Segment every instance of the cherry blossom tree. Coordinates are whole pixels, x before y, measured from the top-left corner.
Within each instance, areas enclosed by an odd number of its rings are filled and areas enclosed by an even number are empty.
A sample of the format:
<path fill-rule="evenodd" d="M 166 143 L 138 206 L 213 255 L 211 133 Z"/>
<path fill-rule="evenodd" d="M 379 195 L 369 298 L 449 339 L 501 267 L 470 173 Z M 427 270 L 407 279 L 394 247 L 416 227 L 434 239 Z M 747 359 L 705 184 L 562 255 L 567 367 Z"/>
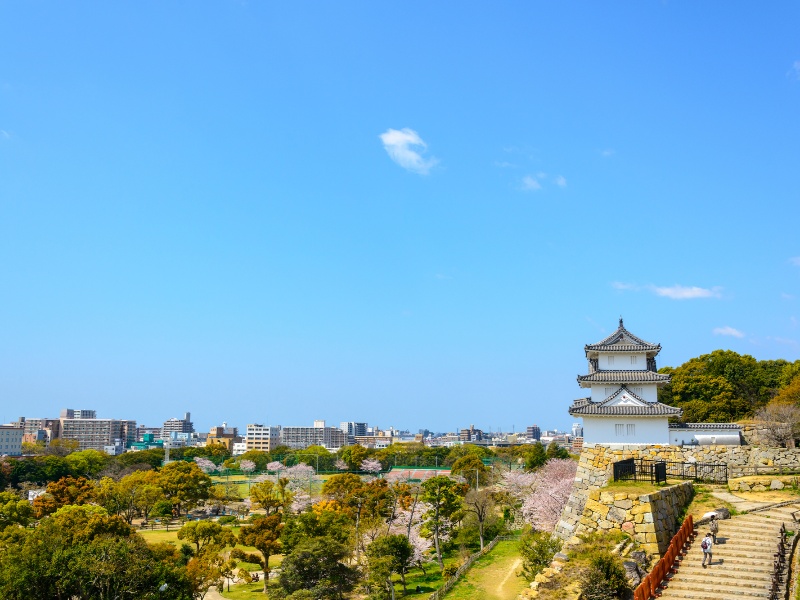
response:
<path fill-rule="evenodd" d="M 533 525 L 536 529 L 544 531 L 552 531 L 557 523 L 570 495 L 578 464 L 572 459 L 551 459 L 545 465 L 535 472 L 530 494 L 525 497 L 522 504 L 522 512 L 526 521 Z"/>
<path fill-rule="evenodd" d="M 281 476 L 289 479 L 288 488 L 293 491 L 297 491 L 303 489 L 310 489 L 313 478 L 316 473 L 313 467 L 303 463 L 301 463 L 284 470 Z"/>
<path fill-rule="evenodd" d="M 366 472 L 373 474 L 379 473 L 383 468 L 381 463 L 379 460 L 372 458 L 368 458 L 363 460 L 360 464 L 360 470 Z"/>
<path fill-rule="evenodd" d="M 194 460 L 199 468 L 205 473 L 208 474 L 217 470 L 218 469 L 217 465 L 210 460 L 204 457 L 196 456 Z"/>
<path fill-rule="evenodd" d="M 346 461 L 340 458 L 335 461 L 334 465 L 338 470 L 343 471 L 348 470 L 349 466 Z"/>
<path fill-rule="evenodd" d="M 270 472 L 279 472 L 286 469 L 285 465 L 278 461 L 272 461 L 266 465 L 266 470 Z"/>
<path fill-rule="evenodd" d="M 239 462 L 239 467 L 245 474 L 249 475 L 255 470 L 256 466 L 255 462 L 246 459 Z"/>

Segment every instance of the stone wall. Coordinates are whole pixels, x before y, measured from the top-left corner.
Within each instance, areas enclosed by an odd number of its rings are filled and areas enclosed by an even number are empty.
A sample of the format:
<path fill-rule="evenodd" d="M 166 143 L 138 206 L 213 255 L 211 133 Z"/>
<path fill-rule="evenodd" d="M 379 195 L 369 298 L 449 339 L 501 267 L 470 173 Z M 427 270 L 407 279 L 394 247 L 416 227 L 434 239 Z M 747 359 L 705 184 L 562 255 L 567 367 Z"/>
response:
<path fill-rule="evenodd" d="M 729 478 L 757 474 L 779 473 L 800 469 L 800 449 L 774 448 L 751 446 L 679 446 L 605 445 L 596 444 L 584 446 L 580 457 L 572 492 L 555 530 L 555 535 L 566 542 L 575 535 L 577 526 L 583 516 L 584 510 L 590 491 L 603 487 L 612 477 L 612 463 L 629 458 L 670 461 L 727 464 Z"/>
<path fill-rule="evenodd" d="M 582 515 L 574 530 L 576 536 L 600 531 L 619 530 L 629 533 L 645 552 L 652 554 L 661 554 L 665 552 L 674 533 L 679 526 L 678 520 L 682 510 L 691 500 L 693 493 L 693 486 L 689 481 L 648 494 L 626 493 L 598 490 L 589 491 Z"/>

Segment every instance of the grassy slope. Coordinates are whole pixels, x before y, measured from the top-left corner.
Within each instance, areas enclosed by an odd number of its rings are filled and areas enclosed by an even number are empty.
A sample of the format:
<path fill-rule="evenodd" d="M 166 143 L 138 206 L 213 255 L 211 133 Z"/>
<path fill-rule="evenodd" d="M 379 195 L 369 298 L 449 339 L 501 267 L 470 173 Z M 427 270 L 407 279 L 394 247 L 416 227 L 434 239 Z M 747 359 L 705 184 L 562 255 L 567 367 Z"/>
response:
<path fill-rule="evenodd" d="M 517 576 L 521 566 L 521 559 L 518 549 L 519 541 L 501 541 L 489 554 L 476 561 L 472 567 L 446 596 L 448 600 L 514 600 L 521 591 L 527 587 L 527 582 L 522 578 Z"/>

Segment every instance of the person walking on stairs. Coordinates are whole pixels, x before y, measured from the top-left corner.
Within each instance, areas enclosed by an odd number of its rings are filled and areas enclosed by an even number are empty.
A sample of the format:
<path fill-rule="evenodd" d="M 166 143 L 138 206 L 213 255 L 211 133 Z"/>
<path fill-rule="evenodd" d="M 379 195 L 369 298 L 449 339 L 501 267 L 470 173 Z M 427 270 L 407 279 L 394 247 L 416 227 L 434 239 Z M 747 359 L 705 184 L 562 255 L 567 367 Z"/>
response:
<path fill-rule="evenodd" d="M 713 540 L 712 533 L 708 532 L 701 542 L 701 548 L 703 552 L 703 559 L 702 563 L 703 569 L 711 565 L 712 559 Z M 706 560 L 709 562 L 706 565 Z"/>
<path fill-rule="evenodd" d="M 717 534 L 719 530 L 719 522 L 716 515 L 712 515 L 710 518 L 709 529 L 712 536 L 713 541 L 716 545 L 716 540 Z"/>

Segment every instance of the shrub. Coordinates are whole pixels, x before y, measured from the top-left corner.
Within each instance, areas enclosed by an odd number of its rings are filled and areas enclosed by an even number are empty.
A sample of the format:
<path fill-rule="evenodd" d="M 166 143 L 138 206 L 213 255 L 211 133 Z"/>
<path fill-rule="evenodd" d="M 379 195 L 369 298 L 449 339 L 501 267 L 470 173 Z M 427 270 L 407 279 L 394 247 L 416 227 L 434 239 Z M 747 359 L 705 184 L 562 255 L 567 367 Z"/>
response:
<path fill-rule="evenodd" d="M 586 600 L 618 600 L 626 598 L 630 590 L 625 571 L 619 558 L 606 551 L 601 551 L 590 559 L 589 567 L 581 575 L 580 580 L 582 592 L 582 597 Z"/>
<path fill-rule="evenodd" d="M 461 565 L 459 564 L 451 564 L 445 566 L 442 572 L 442 577 L 446 580 L 454 576 Z"/>
<path fill-rule="evenodd" d="M 223 516 L 218 519 L 218 523 L 221 525 L 225 525 L 234 524 L 238 521 L 237 517 L 236 517 L 232 515 L 226 515 L 224 516 Z"/>
<path fill-rule="evenodd" d="M 524 535 L 520 541 L 520 551 L 523 561 L 522 576 L 531 581 L 545 568 L 549 566 L 554 556 L 561 548 L 561 541 L 554 539 L 547 533 L 542 531 L 533 531 Z"/>

